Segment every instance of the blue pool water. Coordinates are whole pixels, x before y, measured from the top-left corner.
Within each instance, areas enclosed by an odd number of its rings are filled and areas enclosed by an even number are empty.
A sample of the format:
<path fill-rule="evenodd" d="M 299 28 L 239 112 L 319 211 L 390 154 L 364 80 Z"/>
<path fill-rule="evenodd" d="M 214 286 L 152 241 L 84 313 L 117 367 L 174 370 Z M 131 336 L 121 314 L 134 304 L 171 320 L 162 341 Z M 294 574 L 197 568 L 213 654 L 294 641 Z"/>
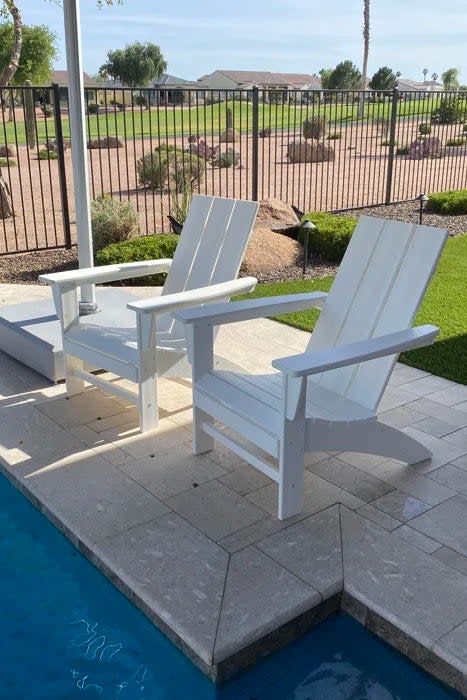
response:
<path fill-rule="evenodd" d="M 337 615 L 325 622 L 300 641 L 279 652 L 218 690 L 38 512 L 4 478 L 0 476 L 0 698 L 7 700 L 67 699 L 164 700 L 443 700 L 459 697 L 435 682 L 347 616 Z"/>

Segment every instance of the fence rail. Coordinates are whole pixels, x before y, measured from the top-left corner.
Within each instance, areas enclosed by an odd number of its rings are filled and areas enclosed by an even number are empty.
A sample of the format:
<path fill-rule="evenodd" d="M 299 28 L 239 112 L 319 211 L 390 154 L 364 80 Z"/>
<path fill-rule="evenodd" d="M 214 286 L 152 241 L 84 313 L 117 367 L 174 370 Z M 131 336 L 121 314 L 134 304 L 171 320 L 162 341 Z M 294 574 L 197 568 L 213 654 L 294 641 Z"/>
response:
<path fill-rule="evenodd" d="M 246 90 L 162 90 L 118 88 L 99 88 L 85 91 L 91 193 L 94 198 L 107 195 L 132 203 L 139 214 L 140 234 L 168 231 L 168 218 L 180 191 L 189 180 L 194 192 L 254 199 L 279 198 L 301 210 L 343 210 L 414 199 L 421 191 L 430 192 L 467 187 L 467 135 L 463 125 L 467 118 L 467 93 L 447 92 L 365 92 L 361 114 L 362 91 Z M 10 193 L 12 216 L 0 209 L 0 254 L 71 246 L 75 241 L 75 229 L 67 90 L 57 86 L 0 88 L 0 173 Z"/>

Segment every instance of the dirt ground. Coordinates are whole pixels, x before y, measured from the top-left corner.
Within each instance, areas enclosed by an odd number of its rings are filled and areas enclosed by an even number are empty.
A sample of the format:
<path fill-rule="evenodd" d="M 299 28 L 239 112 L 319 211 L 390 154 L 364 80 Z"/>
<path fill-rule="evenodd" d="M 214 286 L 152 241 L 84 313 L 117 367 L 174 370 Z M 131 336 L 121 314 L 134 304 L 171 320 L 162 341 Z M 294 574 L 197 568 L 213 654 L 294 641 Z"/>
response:
<path fill-rule="evenodd" d="M 340 139 L 326 142 L 336 150 L 334 162 L 292 164 L 286 159 L 287 142 L 300 139 L 299 130 L 281 131 L 259 141 L 259 198 L 276 197 L 294 205 L 302 211 L 343 209 L 366 206 L 385 200 L 389 156 L 388 148 L 372 123 L 342 128 Z M 18 166 L 1 168 L 11 191 L 15 216 L 0 222 L 0 254 L 62 246 L 64 241 L 60 187 L 57 161 L 41 161 L 24 146 L 18 146 L 15 156 Z M 137 181 L 136 160 L 158 146 L 158 138 L 127 139 L 122 149 L 89 151 L 91 196 L 107 193 L 132 201 L 138 211 L 141 234 L 168 231 L 169 195 L 140 188 Z M 421 191 L 431 192 L 467 186 L 467 147 L 446 148 L 444 157 L 411 160 L 404 156 L 394 157 L 392 201 L 405 200 L 416 197 Z M 234 148 L 240 153 L 241 166 L 234 169 L 217 169 L 206 163 L 204 179 L 200 187 L 201 193 L 247 198 L 251 197 L 252 136 L 244 133 Z M 401 120 L 396 135 L 397 144 L 410 144 L 417 136 L 417 122 L 410 120 Z M 75 235 L 71 156 L 69 151 L 66 155 L 66 173 L 73 242 Z M 431 135 L 439 138 L 444 145 L 449 138 L 460 136 L 460 125 L 434 127 Z M 187 148 L 187 138 L 170 141 Z M 214 135 L 207 140 L 217 146 L 218 139 Z"/>

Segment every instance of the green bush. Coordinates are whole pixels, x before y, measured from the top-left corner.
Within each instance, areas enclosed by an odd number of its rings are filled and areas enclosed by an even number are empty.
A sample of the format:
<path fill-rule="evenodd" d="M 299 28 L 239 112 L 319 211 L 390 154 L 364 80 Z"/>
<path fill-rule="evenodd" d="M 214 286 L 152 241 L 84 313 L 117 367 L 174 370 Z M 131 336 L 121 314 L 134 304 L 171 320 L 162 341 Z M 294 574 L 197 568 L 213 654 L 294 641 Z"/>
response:
<path fill-rule="evenodd" d="M 418 128 L 419 133 L 422 135 L 427 135 L 431 133 L 431 125 L 428 123 L 421 123 Z"/>
<path fill-rule="evenodd" d="M 38 151 L 38 159 L 41 160 L 54 160 L 58 159 L 58 154 L 57 152 L 52 150 L 48 150 L 47 148 L 43 148 Z"/>
<path fill-rule="evenodd" d="M 190 184 L 195 190 L 203 179 L 205 164 L 204 160 L 192 153 L 187 153 L 181 149 L 170 145 L 157 147 L 154 152 L 145 155 L 137 161 L 136 166 L 140 185 L 149 189 L 163 191 L 167 189 L 182 191 Z"/>
<path fill-rule="evenodd" d="M 446 97 L 442 97 L 437 108 L 432 111 L 431 118 L 432 123 L 439 124 L 450 124 L 461 123 L 464 121 L 465 113 L 462 102 L 456 97 L 450 98 Z"/>
<path fill-rule="evenodd" d="M 114 199 L 108 195 L 96 199 L 91 202 L 91 222 L 94 250 L 100 250 L 112 243 L 124 241 L 136 234 L 138 227 L 138 216 L 131 202 Z"/>
<path fill-rule="evenodd" d="M 318 140 L 323 137 L 324 137 L 326 129 L 326 121 L 323 117 L 319 117 L 315 116 L 307 119 L 304 121 L 302 126 L 303 132 L 303 137 L 306 139 L 314 139 Z"/>
<path fill-rule="evenodd" d="M 52 105 L 44 104 L 41 108 L 41 110 L 46 117 L 49 117 L 53 115 L 54 114 L 54 110 Z"/>
<path fill-rule="evenodd" d="M 328 140 L 337 140 L 341 139 L 342 135 L 341 132 L 335 132 L 328 134 L 327 139 Z"/>
<path fill-rule="evenodd" d="M 12 167 L 17 165 L 16 160 L 12 158 L 0 157 L 0 168 L 3 167 Z"/>
<path fill-rule="evenodd" d="M 219 153 L 213 162 L 214 167 L 223 168 L 237 167 L 240 162 L 240 154 L 232 148 L 228 148 L 225 152 Z"/>
<path fill-rule="evenodd" d="M 465 145 L 467 142 L 467 137 L 458 137 L 460 138 L 456 138 L 448 139 L 446 142 L 446 146 L 450 147 L 459 146 Z"/>
<path fill-rule="evenodd" d="M 430 195 L 427 205 L 426 210 L 431 212 L 448 215 L 454 215 L 467 214 L 467 189 L 462 190 L 450 190 Z"/>
<path fill-rule="evenodd" d="M 410 151 L 410 146 L 406 145 L 398 147 L 397 146 L 396 153 L 397 156 L 408 155 Z"/>
<path fill-rule="evenodd" d="M 179 236 L 172 234 L 163 234 L 159 235 L 146 236 L 109 245 L 96 253 L 95 258 L 96 265 L 122 264 L 124 263 L 169 258 L 173 258 L 177 244 L 179 240 Z M 165 273 L 158 274 L 125 280 L 125 284 L 130 285 L 151 285 L 158 286 L 163 285 L 166 277 Z"/>
<path fill-rule="evenodd" d="M 146 107 L 148 102 L 146 97 L 143 95 L 134 95 L 133 98 L 133 104 L 140 106 Z"/>
<path fill-rule="evenodd" d="M 309 232 L 309 253 L 332 262 L 341 262 L 357 223 L 357 219 L 349 216 L 338 216 L 333 214 L 320 212 L 314 212 L 304 215 L 301 222 L 310 221 L 317 227 Z M 299 229 L 298 238 L 300 242 L 304 243 L 304 233 L 303 229 Z"/>
<path fill-rule="evenodd" d="M 92 102 L 87 105 L 87 110 L 88 114 L 97 114 L 99 111 L 99 105 L 96 103 L 92 103 Z"/>

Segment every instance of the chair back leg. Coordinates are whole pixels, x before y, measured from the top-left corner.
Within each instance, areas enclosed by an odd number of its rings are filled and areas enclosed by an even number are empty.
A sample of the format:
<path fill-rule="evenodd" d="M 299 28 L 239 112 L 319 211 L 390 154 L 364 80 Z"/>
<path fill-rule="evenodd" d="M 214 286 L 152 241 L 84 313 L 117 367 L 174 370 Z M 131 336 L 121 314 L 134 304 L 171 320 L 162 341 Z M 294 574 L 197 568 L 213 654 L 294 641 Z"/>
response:
<path fill-rule="evenodd" d="M 196 406 L 195 401 L 193 404 L 193 454 L 198 455 L 214 450 L 214 439 L 203 430 L 203 424 L 206 423 L 213 425 L 214 421 L 212 417 Z"/>
<path fill-rule="evenodd" d="M 66 388 L 68 396 L 71 396 L 85 392 L 85 381 L 80 377 L 76 376 L 75 371 L 82 371 L 84 367 L 83 361 L 77 358 L 67 354 L 64 355 Z"/>

